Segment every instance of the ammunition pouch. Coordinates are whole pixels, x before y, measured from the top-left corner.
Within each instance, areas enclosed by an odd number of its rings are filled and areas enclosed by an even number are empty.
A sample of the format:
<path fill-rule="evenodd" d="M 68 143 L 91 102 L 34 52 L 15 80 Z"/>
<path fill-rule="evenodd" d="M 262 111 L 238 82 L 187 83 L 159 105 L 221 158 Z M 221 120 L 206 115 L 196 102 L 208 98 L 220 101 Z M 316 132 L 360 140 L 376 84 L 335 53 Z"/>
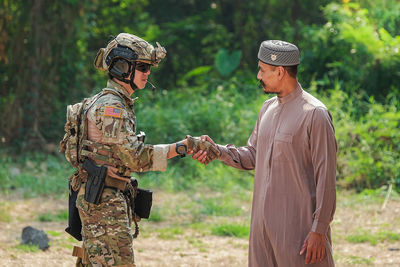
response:
<path fill-rule="evenodd" d="M 87 172 L 88 174 L 84 198 L 87 202 L 95 204 L 99 204 L 101 199 L 102 194 L 104 190 L 105 184 L 105 180 L 107 173 L 107 168 L 103 165 L 99 167 L 90 159 L 86 158 L 83 163 L 83 167 Z"/>

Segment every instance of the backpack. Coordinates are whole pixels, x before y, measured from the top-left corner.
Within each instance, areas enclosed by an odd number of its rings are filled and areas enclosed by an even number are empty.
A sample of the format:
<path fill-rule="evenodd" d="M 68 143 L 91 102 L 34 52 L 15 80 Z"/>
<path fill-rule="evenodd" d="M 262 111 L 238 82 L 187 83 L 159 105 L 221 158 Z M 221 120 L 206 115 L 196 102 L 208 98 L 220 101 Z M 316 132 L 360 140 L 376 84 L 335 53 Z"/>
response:
<path fill-rule="evenodd" d="M 74 168 L 78 168 L 79 164 L 79 154 L 80 140 L 83 135 L 80 128 L 82 119 L 82 116 L 84 112 L 83 108 L 85 105 L 88 99 L 84 99 L 82 102 L 67 106 L 66 121 L 64 128 L 65 132 L 64 136 L 60 143 L 60 153 L 64 152 L 67 160 Z"/>

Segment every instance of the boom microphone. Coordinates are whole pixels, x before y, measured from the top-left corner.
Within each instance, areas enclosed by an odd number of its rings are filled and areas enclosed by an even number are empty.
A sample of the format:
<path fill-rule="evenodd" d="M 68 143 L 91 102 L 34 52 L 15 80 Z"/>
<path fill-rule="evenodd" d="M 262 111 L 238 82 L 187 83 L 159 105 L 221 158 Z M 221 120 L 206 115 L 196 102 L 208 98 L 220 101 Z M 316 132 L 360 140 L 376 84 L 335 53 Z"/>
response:
<path fill-rule="evenodd" d="M 154 92 L 156 88 L 156 86 L 155 86 L 149 81 L 147 81 L 148 85 L 149 83 L 152 88 L 153 93 Z"/>

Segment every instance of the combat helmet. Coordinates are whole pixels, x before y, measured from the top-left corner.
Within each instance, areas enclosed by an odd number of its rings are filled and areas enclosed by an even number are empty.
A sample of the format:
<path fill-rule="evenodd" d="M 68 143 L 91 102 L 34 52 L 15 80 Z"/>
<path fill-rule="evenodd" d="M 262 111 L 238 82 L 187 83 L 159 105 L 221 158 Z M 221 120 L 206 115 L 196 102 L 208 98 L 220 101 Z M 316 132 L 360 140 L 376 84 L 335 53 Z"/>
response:
<path fill-rule="evenodd" d="M 134 75 L 134 70 L 137 62 L 145 63 L 156 67 L 165 56 L 168 51 L 157 42 L 156 43 L 157 47 L 155 47 L 139 37 L 128 33 L 120 33 L 107 44 L 106 48 L 100 48 L 96 56 L 94 63 L 95 67 L 103 71 L 108 71 L 111 76 L 116 78 L 119 80 L 130 84 L 132 88 L 136 88 L 136 86 L 133 82 L 135 75 L 130 76 L 132 71 Z"/>

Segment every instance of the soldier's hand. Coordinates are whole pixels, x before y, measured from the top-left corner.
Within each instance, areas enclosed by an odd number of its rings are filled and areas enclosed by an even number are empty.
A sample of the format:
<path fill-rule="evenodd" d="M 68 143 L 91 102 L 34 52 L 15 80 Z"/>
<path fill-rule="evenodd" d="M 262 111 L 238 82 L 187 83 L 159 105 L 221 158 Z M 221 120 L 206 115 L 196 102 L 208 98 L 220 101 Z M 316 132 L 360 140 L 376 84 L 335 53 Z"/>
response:
<path fill-rule="evenodd" d="M 217 147 L 216 145 L 211 138 L 206 135 L 204 135 L 200 137 L 195 137 L 187 136 L 188 147 L 188 151 L 189 151 L 194 154 L 193 159 L 198 161 L 203 164 L 207 165 L 208 164 L 212 161 L 216 159 L 220 156 L 220 152 Z"/>

